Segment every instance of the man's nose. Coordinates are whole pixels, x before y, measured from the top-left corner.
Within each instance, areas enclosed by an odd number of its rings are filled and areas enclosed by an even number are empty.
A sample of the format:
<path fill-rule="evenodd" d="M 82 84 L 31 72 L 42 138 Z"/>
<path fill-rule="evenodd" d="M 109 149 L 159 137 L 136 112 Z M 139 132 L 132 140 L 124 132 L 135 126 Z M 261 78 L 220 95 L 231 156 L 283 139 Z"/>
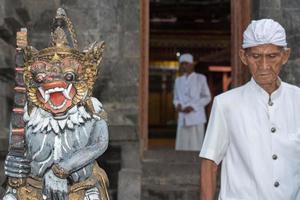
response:
<path fill-rule="evenodd" d="M 266 57 L 267 56 L 262 56 L 262 58 L 260 60 L 259 67 L 262 69 L 269 69 L 270 68 L 268 60 Z"/>

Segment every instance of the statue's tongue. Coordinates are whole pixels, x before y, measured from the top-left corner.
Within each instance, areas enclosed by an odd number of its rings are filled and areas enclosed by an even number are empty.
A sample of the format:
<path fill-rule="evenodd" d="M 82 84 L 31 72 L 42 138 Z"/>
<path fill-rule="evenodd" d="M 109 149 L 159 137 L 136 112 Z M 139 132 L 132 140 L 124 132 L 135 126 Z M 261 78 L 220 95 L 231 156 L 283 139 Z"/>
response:
<path fill-rule="evenodd" d="M 64 102 L 65 98 L 64 94 L 61 92 L 54 92 L 50 94 L 50 100 L 52 103 L 53 104 L 56 106 L 58 106 L 62 104 Z"/>

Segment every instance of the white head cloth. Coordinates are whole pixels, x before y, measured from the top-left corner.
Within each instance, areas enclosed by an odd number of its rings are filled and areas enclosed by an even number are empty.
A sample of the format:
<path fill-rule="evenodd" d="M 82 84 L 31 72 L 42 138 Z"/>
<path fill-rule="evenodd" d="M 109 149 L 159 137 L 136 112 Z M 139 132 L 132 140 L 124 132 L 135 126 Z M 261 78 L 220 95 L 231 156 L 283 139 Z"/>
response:
<path fill-rule="evenodd" d="M 277 46 L 281 46 L 285 47 L 287 46 L 285 29 L 277 22 L 271 19 L 263 19 L 259 20 L 253 20 L 248 26 L 243 35 L 243 42 L 242 46 L 243 48 L 247 48 L 256 46 L 264 44 L 273 44 Z"/>
<path fill-rule="evenodd" d="M 186 54 L 182 54 L 179 59 L 179 62 L 182 63 L 182 62 L 193 63 L 194 62 L 193 57 L 191 54 L 187 53 Z"/>

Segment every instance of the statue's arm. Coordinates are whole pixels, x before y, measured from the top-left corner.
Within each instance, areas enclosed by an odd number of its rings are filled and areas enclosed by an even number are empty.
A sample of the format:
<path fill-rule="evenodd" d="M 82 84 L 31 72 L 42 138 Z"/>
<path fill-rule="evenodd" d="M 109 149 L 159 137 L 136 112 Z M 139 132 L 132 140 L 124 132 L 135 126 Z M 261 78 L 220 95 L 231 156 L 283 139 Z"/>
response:
<path fill-rule="evenodd" d="M 108 146 L 108 132 L 107 123 L 103 120 L 97 120 L 94 125 L 91 135 L 89 139 L 89 143 L 86 147 L 79 150 L 69 157 L 64 159 L 60 162 L 58 164 L 59 167 L 69 174 L 78 170 L 87 165 L 91 163 L 104 153 Z"/>

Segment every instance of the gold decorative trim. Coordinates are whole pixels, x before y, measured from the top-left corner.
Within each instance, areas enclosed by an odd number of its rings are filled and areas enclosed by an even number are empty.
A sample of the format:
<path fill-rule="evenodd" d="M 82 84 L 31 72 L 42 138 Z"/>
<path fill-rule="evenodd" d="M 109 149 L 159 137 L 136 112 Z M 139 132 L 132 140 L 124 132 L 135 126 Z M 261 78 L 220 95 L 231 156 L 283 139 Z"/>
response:
<path fill-rule="evenodd" d="M 26 179 L 20 178 L 9 178 L 8 181 L 8 185 L 12 187 L 13 188 L 18 188 L 23 186 L 26 185 Z"/>
<path fill-rule="evenodd" d="M 93 175 L 89 178 L 87 180 L 71 185 L 69 192 L 69 199 L 72 200 L 82 200 L 84 197 L 85 190 L 95 187 L 99 184 L 99 185 L 98 189 L 100 194 L 101 200 L 109 200 L 109 195 L 107 189 L 109 183 L 107 175 L 103 169 L 99 167 L 97 163 L 95 161 L 93 168 Z M 42 179 L 38 177 L 28 177 L 26 181 L 26 185 L 17 189 L 17 195 L 19 200 L 41 200 L 42 198 Z"/>
<path fill-rule="evenodd" d="M 60 178 L 63 179 L 67 178 L 69 175 L 69 173 L 64 169 L 58 165 L 56 164 L 55 163 L 52 167 L 52 170 L 55 175 Z"/>

